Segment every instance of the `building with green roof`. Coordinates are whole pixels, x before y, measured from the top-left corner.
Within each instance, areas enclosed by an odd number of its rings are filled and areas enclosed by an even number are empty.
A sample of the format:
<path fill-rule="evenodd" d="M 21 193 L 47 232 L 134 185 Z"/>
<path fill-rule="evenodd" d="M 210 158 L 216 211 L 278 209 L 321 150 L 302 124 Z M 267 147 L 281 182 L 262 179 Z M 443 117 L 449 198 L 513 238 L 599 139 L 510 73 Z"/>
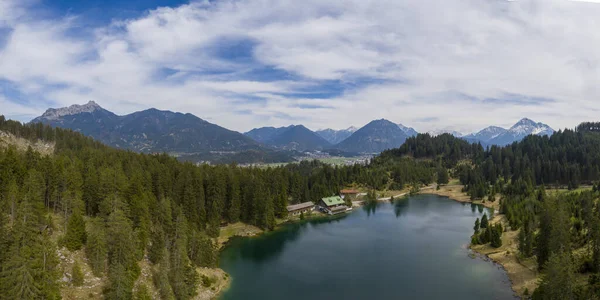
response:
<path fill-rule="evenodd" d="M 347 206 L 345 204 L 344 200 L 339 196 L 331 196 L 333 197 L 328 197 L 322 198 L 320 202 L 319 203 L 323 210 L 325 210 L 327 213 L 332 215 L 345 212 L 347 210 Z"/>

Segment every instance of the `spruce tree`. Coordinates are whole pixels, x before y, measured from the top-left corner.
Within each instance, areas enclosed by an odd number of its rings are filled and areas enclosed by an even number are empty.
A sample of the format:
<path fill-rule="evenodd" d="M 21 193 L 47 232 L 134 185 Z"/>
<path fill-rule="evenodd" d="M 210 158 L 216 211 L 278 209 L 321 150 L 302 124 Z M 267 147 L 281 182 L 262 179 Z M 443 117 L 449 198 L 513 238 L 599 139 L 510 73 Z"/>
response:
<path fill-rule="evenodd" d="M 229 173 L 228 196 L 227 218 L 230 223 L 235 223 L 239 221 L 240 217 L 241 202 L 240 191 L 240 184 L 238 176 L 236 173 L 231 172 Z"/>
<path fill-rule="evenodd" d="M 49 237 L 43 216 L 43 180 L 41 174 L 36 171 L 30 171 L 24 182 L 24 197 L 17 210 L 12 232 L 12 238 L 6 261 L 3 264 L 0 279 L 0 287 L 4 296 L 8 299 L 37 299 L 41 298 L 52 299 L 58 299 L 60 295 L 58 281 L 58 274 L 56 254 L 56 246 L 52 242 Z"/>
<path fill-rule="evenodd" d="M 557 253 L 553 253 L 544 267 L 545 271 L 540 282 L 540 285 L 534 294 L 534 299 L 547 299 L 552 300 L 575 299 L 576 291 L 576 282 L 574 266 L 569 252 L 562 251 Z"/>
<path fill-rule="evenodd" d="M 71 251 L 80 250 L 87 240 L 87 236 L 85 228 L 85 222 L 80 212 L 77 212 L 70 216 L 67 226 L 67 231 L 64 237 L 63 241 L 65 246 Z"/>
<path fill-rule="evenodd" d="M 444 168 L 439 168 L 437 174 L 437 184 L 440 185 L 444 185 L 449 183 L 449 179 L 447 170 Z"/>
<path fill-rule="evenodd" d="M 489 225 L 489 223 L 488 219 L 487 214 L 484 214 L 481 220 L 480 225 L 481 228 L 487 228 Z"/>
<path fill-rule="evenodd" d="M 84 281 L 84 275 L 78 262 L 76 260 L 72 268 L 72 277 L 71 281 L 73 285 L 78 287 L 83 285 Z"/>
<path fill-rule="evenodd" d="M 170 284 L 177 299 L 189 299 L 195 296 L 197 292 L 196 287 L 199 282 L 199 277 L 196 271 L 192 265 L 187 253 L 188 233 L 187 221 L 184 215 L 180 212 L 176 222 L 176 229 L 174 239 L 174 246 L 171 252 L 171 261 L 169 275 Z"/>
<path fill-rule="evenodd" d="M 94 219 L 90 227 L 91 230 L 87 238 L 85 251 L 87 259 L 92 271 L 95 276 L 100 277 L 105 270 L 106 260 L 107 255 L 108 251 L 107 241 L 105 231 L 103 223 L 99 219 Z"/>
<path fill-rule="evenodd" d="M 491 246 L 497 248 L 501 247 L 502 245 L 501 234 L 502 236 L 502 228 L 500 224 L 496 224 L 498 225 L 493 226 L 488 229 L 492 231 L 491 234 L 492 237 L 491 242 Z"/>
<path fill-rule="evenodd" d="M 152 300 L 152 297 L 148 288 L 145 284 L 142 284 L 138 286 L 136 291 L 134 297 L 135 300 Z"/>
<path fill-rule="evenodd" d="M 165 235 L 163 230 L 161 226 L 155 226 L 151 233 L 151 244 L 148 250 L 148 257 L 150 261 L 155 264 L 162 260 L 162 256 L 165 245 Z"/>

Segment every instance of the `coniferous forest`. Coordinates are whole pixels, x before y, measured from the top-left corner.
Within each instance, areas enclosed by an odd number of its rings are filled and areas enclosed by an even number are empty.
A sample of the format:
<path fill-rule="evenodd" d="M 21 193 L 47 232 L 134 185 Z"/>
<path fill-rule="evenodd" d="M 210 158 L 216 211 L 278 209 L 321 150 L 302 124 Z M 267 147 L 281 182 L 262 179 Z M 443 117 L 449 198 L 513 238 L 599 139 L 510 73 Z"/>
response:
<path fill-rule="evenodd" d="M 0 130 L 28 140 L 54 144 L 54 154 L 42 155 L 31 148 L 22 152 L 11 146 L 0 150 L 0 227 L 0 263 L 2 270 L 0 277 L 0 294 L 7 299 L 56 299 L 60 297 L 56 252 L 57 247 L 67 247 L 70 251 L 84 249 L 93 274 L 109 278 L 104 294 L 107 299 L 132 299 L 133 285 L 140 272 L 137 262 L 145 256 L 160 269 L 154 280 L 164 298 L 188 299 L 194 295 L 199 279 L 193 267 L 217 267 L 218 250 L 215 240 L 222 225 L 239 221 L 269 230 L 275 228 L 276 218 L 285 217 L 287 204 L 314 201 L 336 194 L 343 185 L 355 182 L 380 190 L 388 184 L 389 176 L 385 167 L 369 168 L 358 166 L 337 168 L 314 161 L 267 169 L 238 167 L 234 165 L 200 166 L 181 162 L 165 154 L 149 155 L 113 149 L 75 132 L 36 124 L 26 125 L 0 117 Z M 424 182 L 431 180 L 430 165 L 407 160 L 397 164 L 402 174 L 395 174 L 411 181 L 416 180 L 411 174 L 418 174 Z M 51 238 L 53 232 L 59 230 L 65 233 L 57 242 Z M 57 228 L 57 217 L 63 218 L 64 228 Z"/>
<path fill-rule="evenodd" d="M 54 145 L 53 155 L 43 155 L 30 148 L 23 152 L 12 146 L 0 149 L 0 293 L 2 299 L 60 299 L 60 275 L 56 249 L 83 250 L 94 275 L 108 277 L 104 290 L 106 299 L 133 299 L 134 282 L 140 275 L 139 261 L 145 257 L 160 270 L 152 278 L 163 299 L 188 299 L 194 296 L 200 280 L 195 267 L 214 267 L 218 265 L 218 250 L 216 242 L 221 227 L 229 223 L 243 222 L 268 230 L 275 228 L 277 218 L 286 217 L 286 205 L 310 201 L 317 202 L 321 197 L 334 195 L 343 187 L 353 184 L 376 190 L 404 188 L 408 185 L 419 186 L 434 182 L 447 183 L 448 176 L 459 179 L 473 199 L 491 199 L 501 193 L 501 209 L 510 223 L 510 228 L 484 225 L 489 233 L 486 242 L 498 243 L 504 230 L 519 230 L 519 249 L 523 257 L 535 257 L 543 274 L 541 285 L 532 295 L 539 299 L 588 299 L 600 296 L 600 215 L 598 206 L 600 170 L 600 123 L 584 123 L 573 130 L 559 131 L 550 137 L 530 136 L 510 146 L 485 148 L 445 134 L 435 137 L 425 134 L 410 138 L 399 148 L 385 151 L 366 166 L 333 167 L 313 160 L 274 168 L 244 168 L 233 165 L 197 165 L 182 162 L 165 154 L 141 154 L 111 148 L 75 132 L 36 124 L 23 124 L 0 117 L 0 131 L 32 141 L 41 141 Z M 573 192 L 557 194 L 546 193 L 549 187 L 568 189 Z M 73 284 L 80 282 L 80 266 L 73 266 Z M 584 191 L 576 190 L 582 185 L 593 187 Z M 53 232 L 63 232 L 56 240 Z"/>

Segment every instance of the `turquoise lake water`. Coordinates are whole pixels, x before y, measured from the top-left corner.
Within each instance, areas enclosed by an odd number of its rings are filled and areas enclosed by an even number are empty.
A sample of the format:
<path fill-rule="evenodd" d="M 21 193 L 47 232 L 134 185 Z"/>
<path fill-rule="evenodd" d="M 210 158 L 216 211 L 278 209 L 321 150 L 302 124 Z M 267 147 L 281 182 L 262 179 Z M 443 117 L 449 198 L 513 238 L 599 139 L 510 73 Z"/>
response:
<path fill-rule="evenodd" d="M 222 252 L 220 258 L 221 267 L 233 277 L 230 289 L 222 295 L 221 299 L 464 299 L 514 299 L 509 280 L 504 270 L 500 266 L 478 257 L 472 258 L 467 248 L 475 219 L 490 211 L 480 206 L 457 202 L 434 195 L 420 195 L 399 200 L 362 207 L 353 212 L 334 219 L 319 220 L 287 225 L 280 229 L 257 237 L 232 239 Z"/>

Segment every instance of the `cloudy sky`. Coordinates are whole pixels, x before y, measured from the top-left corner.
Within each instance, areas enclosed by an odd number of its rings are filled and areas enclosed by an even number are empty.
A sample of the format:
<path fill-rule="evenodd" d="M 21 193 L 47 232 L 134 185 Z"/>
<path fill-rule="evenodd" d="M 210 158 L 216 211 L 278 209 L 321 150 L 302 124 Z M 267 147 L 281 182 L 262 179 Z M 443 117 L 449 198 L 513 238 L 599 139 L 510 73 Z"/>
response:
<path fill-rule="evenodd" d="M 584 120 L 600 120 L 600 1 L 540 0 L 343 0 L 241 0 L 235 1 L 119 0 L 0 0 L 0 114 L 26 122 L 51 107 L 60 107 L 92 100 L 120 115 L 152 107 L 190 113 L 230 129 L 246 131 L 253 127 L 303 124 L 312 129 L 361 126 L 373 119 L 383 118 L 414 127 L 418 130 L 451 129 L 468 132 L 492 125 L 508 127 L 523 117 L 546 123 L 557 129 L 574 126 Z"/>

